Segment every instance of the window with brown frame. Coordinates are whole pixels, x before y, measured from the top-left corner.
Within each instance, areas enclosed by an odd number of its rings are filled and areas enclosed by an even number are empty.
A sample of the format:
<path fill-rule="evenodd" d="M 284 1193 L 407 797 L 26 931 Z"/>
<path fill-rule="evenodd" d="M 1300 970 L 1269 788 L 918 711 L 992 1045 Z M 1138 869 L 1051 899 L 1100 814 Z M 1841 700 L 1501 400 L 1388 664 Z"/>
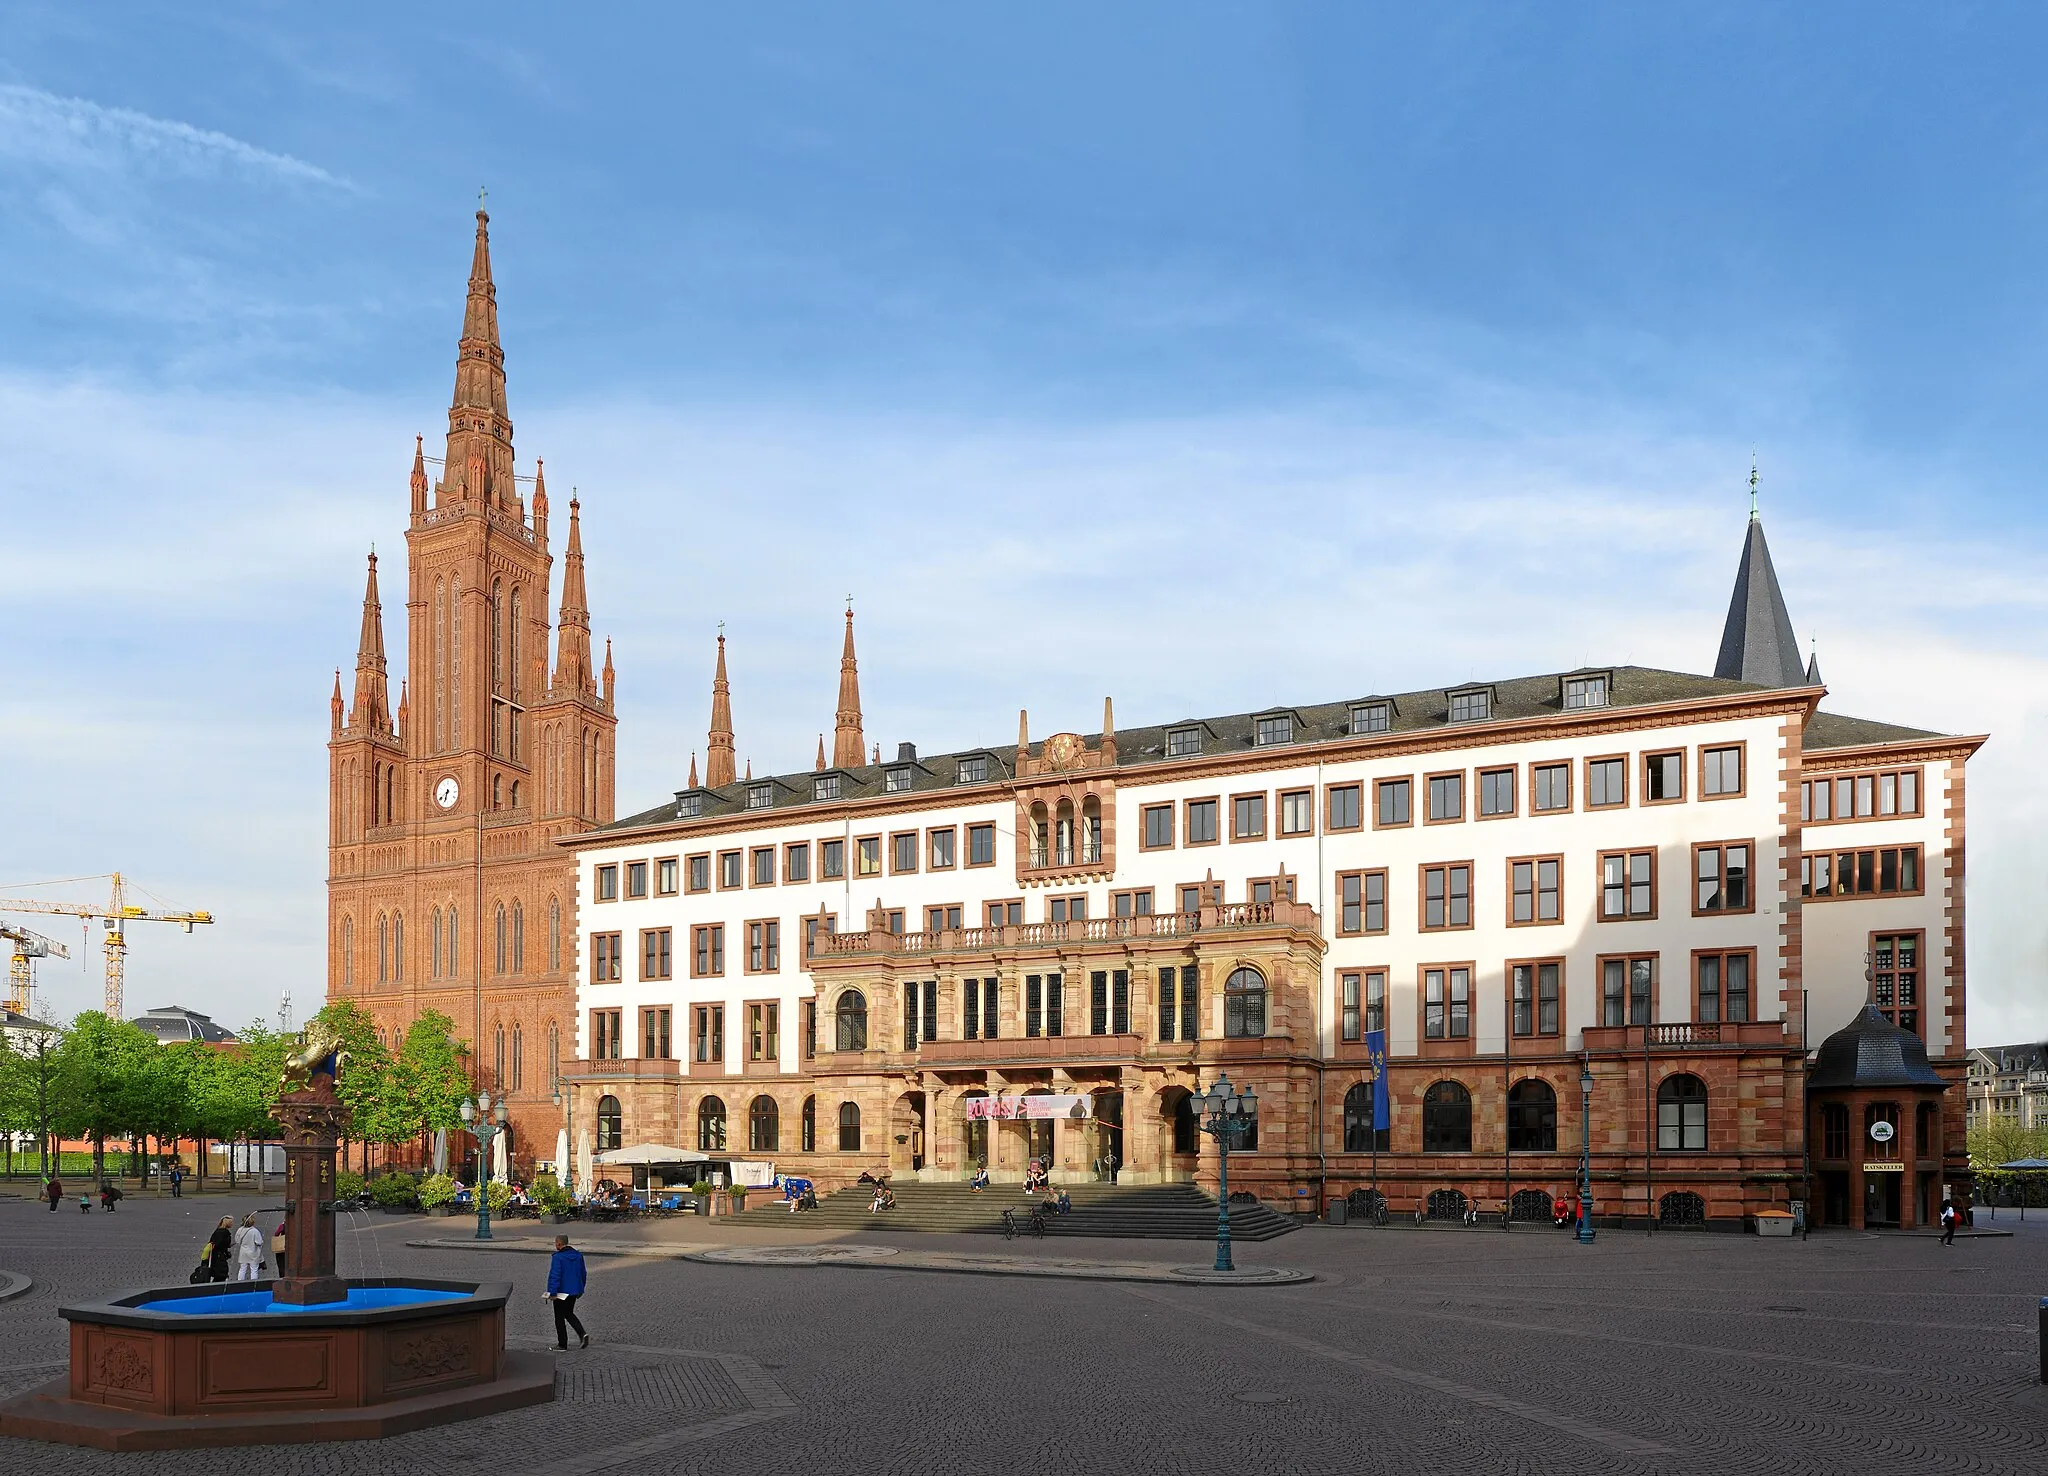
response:
<path fill-rule="evenodd" d="M 779 1003 L 771 1001 L 748 1003 L 748 1060 L 754 1063 L 776 1063 L 779 1058 Z"/>
<path fill-rule="evenodd" d="M 666 1007 L 648 1007 L 641 1010 L 642 1035 L 642 1057 L 646 1059 L 672 1059 L 671 1010 Z"/>
<path fill-rule="evenodd" d="M 1113 915 L 1122 918 L 1152 915 L 1154 910 L 1154 892 L 1152 888 L 1119 891 L 1112 894 Z"/>
<path fill-rule="evenodd" d="M 1278 901 L 1291 902 L 1295 900 L 1296 877 L 1289 875 L 1251 878 L 1247 881 L 1247 900 L 1255 904 L 1268 904 Z"/>
<path fill-rule="evenodd" d="M 1478 775 L 1479 815 L 1483 819 L 1512 817 L 1517 814 L 1516 778 L 1518 773 L 1514 767 L 1481 770 Z"/>
<path fill-rule="evenodd" d="M 872 927 L 899 936 L 905 932 L 905 909 L 877 909 L 870 914 Z"/>
<path fill-rule="evenodd" d="M 1656 917 L 1656 852 L 1652 850 L 1602 852 L 1599 858 L 1601 892 L 1600 921 L 1649 919 Z"/>
<path fill-rule="evenodd" d="M 1692 847 L 1694 884 L 1693 914 L 1753 911 L 1755 906 L 1752 883 L 1752 845 L 1747 841 L 1696 844 Z"/>
<path fill-rule="evenodd" d="M 927 905 L 925 909 L 925 931 L 932 933 L 958 929 L 962 926 L 963 908 L 960 904 Z"/>
<path fill-rule="evenodd" d="M 1141 850 L 1159 850 L 1169 848 L 1174 844 L 1174 808 L 1170 803 L 1144 806 L 1141 811 Z"/>
<path fill-rule="evenodd" d="M 1355 831 L 1362 828 L 1362 793 L 1360 784 L 1330 785 L 1326 793 L 1326 829 L 1330 831 Z"/>
<path fill-rule="evenodd" d="M 1555 813 L 1571 810 L 1571 782 L 1572 766 L 1567 762 L 1532 764 L 1530 778 L 1533 813 Z"/>
<path fill-rule="evenodd" d="M 649 871 L 648 862 L 644 861 L 631 861 L 625 865 L 626 895 L 629 900 L 644 900 L 649 894 Z"/>
<path fill-rule="evenodd" d="M 1235 795 L 1232 801 L 1232 839 L 1236 841 L 1262 839 L 1266 836 L 1266 819 L 1267 795 L 1262 793 Z"/>
<path fill-rule="evenodd" d="M 1924 889 L 1923 857 L 1920 845 L 1809 854 L 1801 857 L 1801 895 L 1815 902 L 1877 896 L 1919 895 Z"/>
<path fill-rule="evenodd" d="M 1376 780 L 1374 786 L 1374 829 L 1407 827 L 1413 824 L 1413 779 L 1406 777 Z"/>
<path fill-rule="evenodd" d="M 845 875 L 845 852 L 846 844 L 843 839 L 828 839 L 819 841 L 819 880 L 843 879 Z"/>
<path fill-rule="evenodd" d="M 777 877 L 777 860 L 775 846 L 756 847 L 751 853 L 751 885 L 755 887 L 767 887 L 775 885 Z"/>
<path fill-rule="evenodd" d="M 1214 844 L 1219 841 L 1218 817 L 1219 799 L 1212 798 L 1192 799 L 1185 802 L 1183 831 L 1185 845 L 1190 846 Z"/>
<path fill-rule="evenodd" d="M 803 954 L 806 964 L 815 955 L 817 938 L 821 934 L 830 934 L 836 931 L 836 914 L 821 913 L 803 918 Z"/>
<path fill-rule="evenodd" d="M 1455 772 L 1426 775 L 1427 810 L 1426 823 L 1433 824 L 1460 821 L 1464 818 L 1464 791 L 1465 775 L 1461 770 Z"/>
<path fill-rule="evenodd" d="M 1802 782 L 1802 821 L 1810 824 L 1833 823 L 1864 819 L 1919 815 L 1922 811 L 1922 769 L 1918 767 L 1818 776 Z"/>
<path fill-rule="evenodd" d="M 1919 1035 L 1922 1027 L 1921 988 L 1923 934 L 1915 931 L 1872 934 L 1870 951 L 1872 1002 L 1884 1017 L 1903 1030 Z"/>
<path fill-rule="evenodd" d="M 747 973 L 777 972 L 780 967 L 780 925 L 777 919 L 764 919 L 747 923 Z"/>
<path fill-rule="evenodd" d="M 672 977 L 671 947 L 672 933 L 668 928 L 641 930 L 641 957 L 641 980 L 665 980 Z"/>
<path fill-rule="evenodd" d="M 791 884 L 808 882 L 810 874 L 810 845 L 806 842 L 786 844 L 784 852 L 784 881 Z"/>
<path fill-rule="evenodd" d="M 1701 1023 L 1738 1023 L 1751 1021 L 1755 978 L 1755 954 L 1753 950 L 1695 953 L 1696 1005 L 1695 1020 Z"/>
<path fill-rule="evenodd" d="M 879 835 L 856 838 L 855 865 L 855 875 L 861 877 L 879 876 L 882 870 L 882 839 Z"/>
<path fill-rule="evenodd" d="M 1423 1041 L 1446 1041 L 1469 1040 L 1471 1036 L 1471 965 L 1427 965 L 1421 971 L 1421 988 L 1419 992 L 1422 1013 L 1421 1032 Z"/>
<path fill-rule="evenodd" d="M 1562 856 L 1513 857 L 1508 864 L 1509 898 L 1508 922 L 1510 926 L 1521 926 L 1555 924 L 1562 920 L 1561 895 Z"/>
<path fill-rule="evenodd" d="M 991 823 L 968 825 L 968 845 L 967 866 L 971 868 L 995 865 L 995 826 Z"/>
<path fill-rule="evenodd" d="M 655 863 L 656 895 L 663 896 L 675 896 L 679 889 L 679 863 L 676 857 L 657 858 Z"/>
<path fill-rule="evenodd" d="M 1561 1035 L 1562 978 L 1564 965 L 1563 959 L 1539 959 L 1510 963 L 1509 968 L 1513 1034 L 1518 1037 L 1547 1037 Z"/>
<path fill-rule="evenodd" d="M 1024 902 L 1020 899 L 1006 899 L 989 902 L 985 905 L 985 926 L 992 928 L 1023 925 Z"/>
<path fill-rule="evenodd" d="M 1741 797 L 1745 792 L 1744 744 L 1701 748 L 1699 793 L 1702 799 Z"/>
<path fill-rule="evenodd" d="M 1386 991 L 1386 972 L 1382 970 L 1345 971 L 1340 976 L 1340 1037 L 1345 1042 L 1360 1043 L 1368 1032 L 1385 1030 Z"/>
<path fill-rule="evenodd" d="M 616 865 L 607 865 L 594 868 L 594 895 L 597 902 L 609 902 L 616 901 L 618 897 L 618 869 Z"/>
<path fill-rule="evenodd" d="M 1585 805 L 1587 809 L 1613 808 L 1627 805 L 1626 760 L 1624 756 L 1603 756 L 1585 760 Z"/>
<path fill-rule="evenodd" d="M 720 1066 L 723 1062 L 723 1037 L 724 1005 L 700 1005 L 693 1008 L 693 1061 L 698 1064 Z"/>
<path fill-rule="evenodd" d="M 1454 930 L 1472 927 L 1471 862 L 1421 867 L 1421 930 L 1426 931 Z"/>
<path fill-rule="evenodd" d="M 592 1060 L 617 1060 L 623 1057 L 622 1009 L 608 1009 L 591 1011 Z"/>
<path fill-rule="evenodd" d="M 1650 1024 L 1655 1010 L 1657 987 L 1657 954 L 1605 957 L 1599 960 L 1601 984 L 1601 1025 L 1608 1027 Z"/>
<path fill-rule="evenodd" d="M 698 925 L 692 928 L 692 977 L 716 977 L 724 974 L 724 930 L 722 924 Z"/>
<path fill-rule="evenodd" d="M 607 932 L 592 934 L 593 983 L 619 982 L 623 976 L 622 932 Z"/>
<path fill-rule="evenodd" d="M 927 836 L 928 870 L 944 870 L 954 868 L 956 863 L 957 831 L 953 826 L 929 830 Z"/>
<path fill-rule="evenodd" d="M 687 891 L 694 894 L 710 891 L 710 871 L 711 857 L 707 852 L 686 857 L 685 870 Z"/>
<path fill-rule="evenodd" d="M 1684 800 L 1685 749 L 1643 754 L 1643 774 L 1642 803 L 1646 805 L 1677 802 Z"/>
<path fill-rule="evenodd" d="M 919 834 L 915 831 L 895 833 L 891 838 L 891 855 L 890 868 L 892 874 L 915 873 L 919 868 L 918 848 Z"/>
<path fill-rule="evenodd" d="M 1046 904 L 1046 920 L 1052 923 L 1085 922 L 1087 915 L 1087 899 L 1084 893 L 1068 896 L 1048 897 Z"/>
<path fill-rule="evenodd" d="M 1305 789 L 1281 792 L 1278 798 L 1279 812 L 1279 833 L 1283 836 L 1300 836 L 1312 834 L 1314 830 L 1314 791 Z"/>
<path fill-rule="evenodd" d="M 719 852 L 717 860 L 718 866 L 718 890 L 728 890 L 741 888 L 743 879 L 743 853 L 738 850 Z"/>
<path fill-rule="evenodd" d="M 1386 889 L 1387 873 L 1383 868 L 1339 873 L 1337 878 L 1339 923 L 1340 934 L 1353 936 L 1383 934 L 1387 931 L 1386 906 Z"/>

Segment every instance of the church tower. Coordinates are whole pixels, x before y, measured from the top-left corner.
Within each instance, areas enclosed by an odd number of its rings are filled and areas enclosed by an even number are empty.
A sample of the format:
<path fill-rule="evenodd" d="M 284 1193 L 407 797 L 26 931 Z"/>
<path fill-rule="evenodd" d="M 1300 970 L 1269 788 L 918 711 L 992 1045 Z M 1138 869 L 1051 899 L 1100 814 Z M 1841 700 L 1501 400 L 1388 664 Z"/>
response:
<path fill-rule="evenodd" d="M 337 676 L 330 735 L 330 930 L 328 998 L 352 998 L 372 1013 L 393 1048 L 413 1019 L 429 1008 L 447 1015 L 470 1046 L 477 1082 L 508 1097 L 516 1160 L 553 1157 L 556 1121 L 552 1098 L 558 1061 L 575 1052 L 575 863 L 552 842 L 613 818 L 614 680 L 608 644 L 601 682 L 594 672 L 579 504 L 571 499 L 559 617 L 552 623 L 548 493 L 538 461 L 527 500 L 516 472 L 486 214 L 479 210 L 441 474 L 433 479 L 418 439 L 411 473 L 406 590 L 406 691 L 396 723 L 391 716 L 375 556 L 370 561 L 352 705 L 343 710 Z"/>

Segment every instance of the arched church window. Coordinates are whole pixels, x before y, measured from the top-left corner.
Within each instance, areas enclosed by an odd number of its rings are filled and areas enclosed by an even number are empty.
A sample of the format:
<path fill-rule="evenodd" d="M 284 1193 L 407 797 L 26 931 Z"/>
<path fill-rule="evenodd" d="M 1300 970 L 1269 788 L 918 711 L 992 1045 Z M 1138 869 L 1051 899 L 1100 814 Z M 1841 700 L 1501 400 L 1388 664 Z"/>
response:
<path fill-rule="evenodd" d="M 502 1092 L 506 1079 L 506 1033 L 502 1023 L 497 1023 L 494 1028 L 493 1080 Z"/>
<path fill-rule="evenodd" d="M 341 971 L 342 985 L 345 990 L 353 989 L 354 985 L 354 934 L 352 917 L 344 916 L 341 926 Z"/>
<path fill-rule="evenodd" d="M 515 900 L 512 906 L 511 919 L 511 972 L 516 975 L 523 973 L 524 962 L 523 957 L 524 946 L 523 933 L 523 907 L 520 901 Z"/>
<path fill-rule="evenodd" d="M 437 978 L 442 975 L 443 922 L 441 910 L 436 906 L 432 911 L 430 919 L 430 977 Z"/>
<path fill-rule="evenodd" d="M 867 1009 L 865 999 L 860 990 L 848 989 L 841 994 L 835 1007 L 836 1033 L 836 1049 L 842 1051 L 861 1051 L 867 1049 Z"/>
<path fill-rule="evenodd" d="M 549 902 L 548 923 L 548 968 L 550 973 L 559 973 L 561 969 L 561 915 L 559 900 L 551 897 Z"/>
<path fill-rule="evenodd" d="M 388 918 L 380 913 L 376 926 L 377 948 L 377 982 L 380 986 L 388 983 L 390 978 L 389 963 Z"/>
<path fill-rule="evenodd" d="M 523 1090 L 523 1025 L 515 1024 L 512 1034 L 511 1065 L 511 1088 L 515 1091 Z"/>
<path fill-rule="evenodd" d="M 507 955 L 508 941 L 506 912 L 503 904 L 499 903 L 496 907 L 494 917 L 494 972 L 502 976 L 507 970 Z"/>
<path fill-rule="evenodd" d="M 404 927 L 402 913 L 394 913 L 392 921 L 392 961 L 391 978 L 393 983 L 402 983 L 404 979 Z"/>

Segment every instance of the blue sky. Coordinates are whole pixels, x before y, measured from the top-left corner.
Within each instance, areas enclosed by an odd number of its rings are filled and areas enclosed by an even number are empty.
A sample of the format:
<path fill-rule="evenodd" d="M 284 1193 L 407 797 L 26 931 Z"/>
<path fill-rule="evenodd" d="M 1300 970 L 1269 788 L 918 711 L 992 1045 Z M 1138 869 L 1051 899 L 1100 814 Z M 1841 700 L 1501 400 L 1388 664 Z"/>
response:
<path fill-rule="evenodd" d="M 622 809 L 673 789 L 704 729 L 713 624 L 728 621 L 741 751 L 765 769 L 802 767 L 831 713 L 838 597 L 856 592 L 871 732 L 939 747 L 1006 734 L 1020 705 L 1043 727 L 1087 727 L 1108 692 L 1128 721 L 1611 660 L 1710 665 L 1739 543 L 1751 453 L 1795 626 L 1818 641 L 1836 709 L 1995 738 L 1972 770 L 1972 1037 L 1982 1041 L 2048 1033 L 2043 636 L 2048 171 L 2038 73 L 2048 22 L 2019 6 L 1524 6 L 1040 5 L 1017 17 L 935 6 L 559 9 L 555 7 L 0 6 L 0 496 L 9 517 L 0 884 L 126 868 L 172 900 L 222 914 L 213 936 L 137 938 L 131 1004 L 177 997 L 235 1020 L 319 993 L 326 686 L 352 655 L 363 551 L 401 540 L 411 436 L 443 421 L 477 185 L 488 185 L 518 453 L 585 495 L 595 621 L 619 639 Z M 94 973 L 49 973 L 59 1009 L 91 1002 Z"/>

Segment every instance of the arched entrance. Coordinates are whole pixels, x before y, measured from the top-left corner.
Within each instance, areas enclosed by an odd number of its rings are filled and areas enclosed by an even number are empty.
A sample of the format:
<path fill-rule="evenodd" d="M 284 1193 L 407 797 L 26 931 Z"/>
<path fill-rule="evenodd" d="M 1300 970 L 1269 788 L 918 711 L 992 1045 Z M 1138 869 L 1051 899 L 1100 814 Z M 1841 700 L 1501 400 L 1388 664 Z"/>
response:
<path fill-rule="evenodd" d="M 1124 1096 L 1121 1090 L 1099 1090 L 1093 1093 L 1093 1120 L 1087 1124 L 1091 1177 L 1115 1183 L 1118 1173 L 1126 1166 L 1127 1148 L 1124 1130 Z"/>
<path fill-rule="evenodd" d="M 966 1176 L 971 1177 L 976 1170 L 985 1167 L 993 1168 L 993 1162 L 990 1156 L 989 1123 L 987 1119 L 971 1119 L 966 1116 L 968 1102 L 987 1098 L 988 1093 L 980 1088 L 963 1092 L 961 1111 L 962 1156 L 961 1166 Z"/>
<path fill-rule="evenodd" d="M 1187 1088 L 1175 1086 L 1164 1089 L 1160 1094 L 1157 1128 L 1158 1160 L 1162 1177 L 1165 1181 L 1190 1181 L 1194 1178 L 1198 1162 L 1200 1135 L 1191 1105 L 1192 1094 Z"/>
<path fill-rule="evenodd" d="M 892 1107 L 890 1125 L 889 1163 L 893 1173 L 919 1173 L 924 1168 L 926 1147 L 926 1095 L 919 1090 L 901 1095 Z"/>

